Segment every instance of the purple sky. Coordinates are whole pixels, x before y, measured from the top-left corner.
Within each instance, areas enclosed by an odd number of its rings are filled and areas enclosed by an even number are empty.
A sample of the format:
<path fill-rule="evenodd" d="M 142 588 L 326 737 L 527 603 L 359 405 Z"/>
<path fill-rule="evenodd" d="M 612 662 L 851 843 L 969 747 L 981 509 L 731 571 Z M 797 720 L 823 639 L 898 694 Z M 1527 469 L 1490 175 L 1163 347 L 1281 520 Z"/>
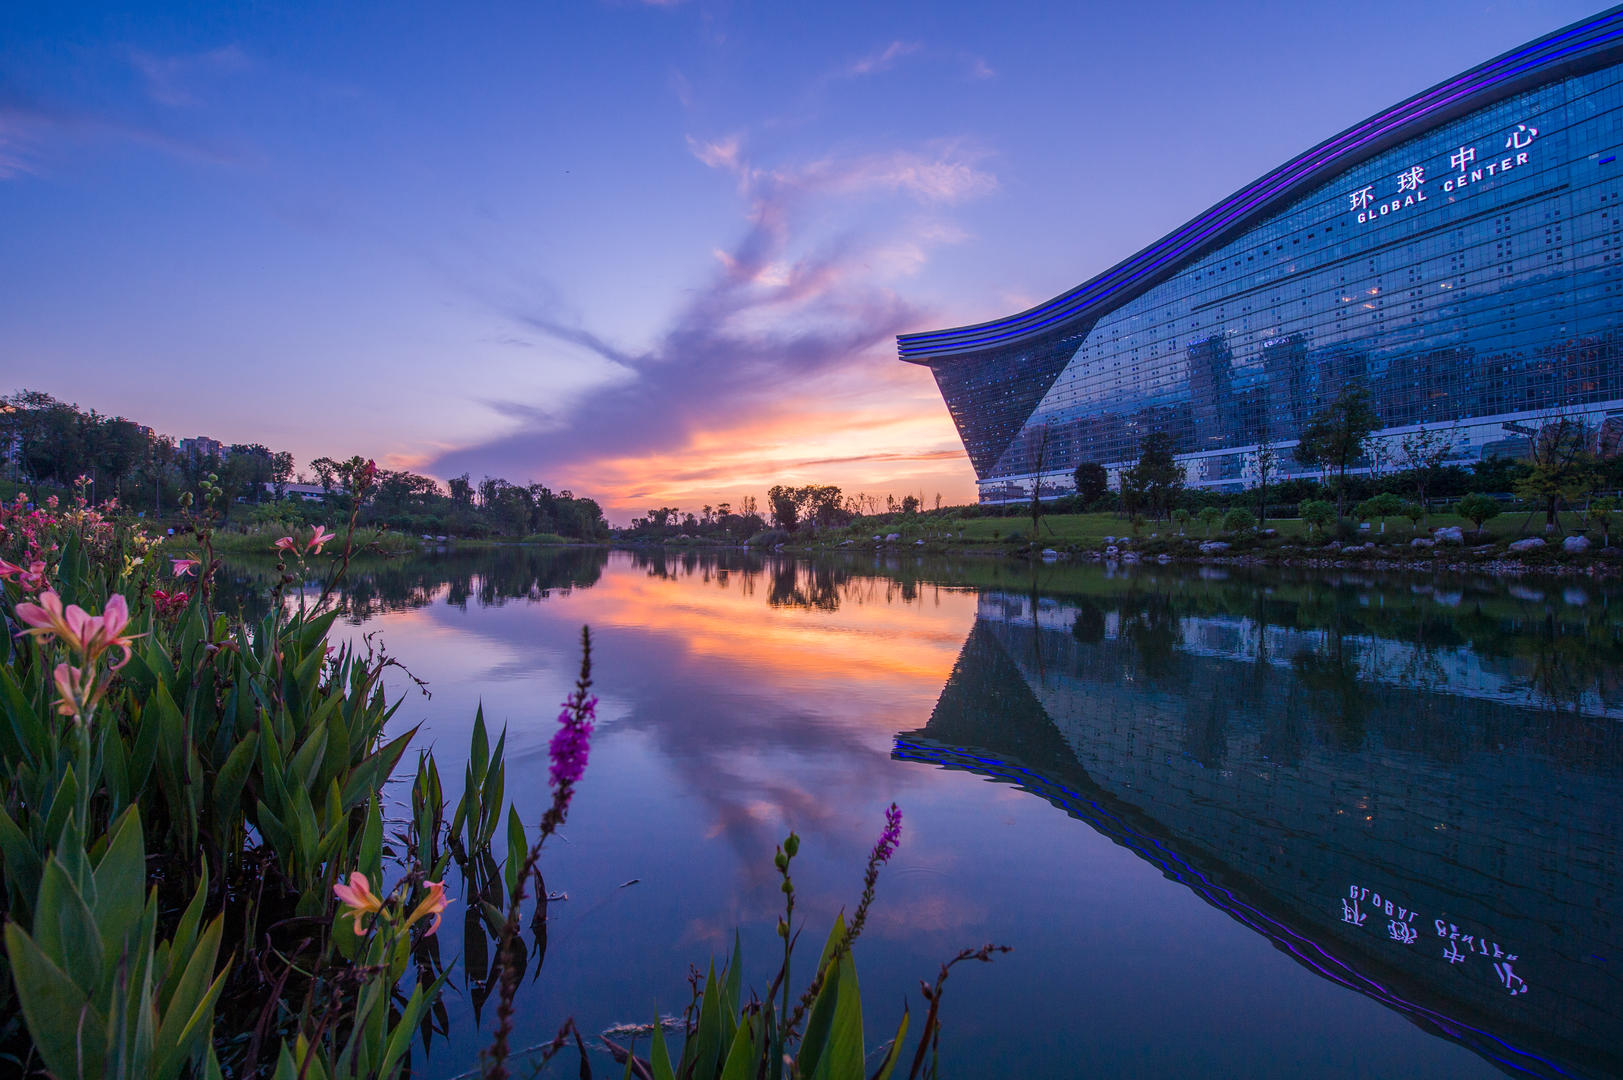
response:
<path fill-rule="evenodd" d="M 309 457 L 361 453 L 444 477 L 469 470 L 599 495 L 619 521 L 650 506 L 731 502 L 775 482 L 832 482 L 868 492 L 971 498 L 973 476 L 927 371 L 895 362 L 892 335 L 1004 315 L 1080 283 L 1312 143 L 1466 67 L 1597 10 L 1560 1 L 1321 4 L 649 4 L 624 1 L 421 9 L 389 5 L 5 5 L 0 32 L 0 391 L 31 387 L 183 434 L 262 442 Z"/>

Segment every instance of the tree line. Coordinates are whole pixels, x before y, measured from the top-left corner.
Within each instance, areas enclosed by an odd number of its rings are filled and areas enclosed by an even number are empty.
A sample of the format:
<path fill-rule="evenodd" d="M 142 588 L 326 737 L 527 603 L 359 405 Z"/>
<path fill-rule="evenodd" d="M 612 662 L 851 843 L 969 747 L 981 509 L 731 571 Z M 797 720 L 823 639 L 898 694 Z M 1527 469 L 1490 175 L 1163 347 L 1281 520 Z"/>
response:
<path fill-rule="evenodd" d="M 1465 467 L 1447 462 L 1457 441 L 1454 426 L 1424 426 L 1400 435 L 1376 436 L 1381 424 L 1367 390 L 1354 386 L 1329 400 L 1312 416 L 1289 452 L 1295 463 L 1318 470 L 1318 477 L 1278 478 L 1283 453 L 1265 439 L 1246 455 L 1242 478 L 1247 490 L 1229 495 L 1187 488 L 1185 467 L 1174 459 L 1170 434 L 1155 430 L 1142 440 L 1138 460 L 1120 471 L 1113 490 L 1108 470 L 1100 463 L 1084 462 L 1074 469 L 1075 495 L 1046 509 L 1118 510 L 1128 515 L 1168 520 L 1176 509 L 1192 510 L 1214 505 L 1254 506 L 1257 523 L 1266 522 L 1270 505 L 1326 504 L 1313 514 L 1332 523 L 1357 518 L 1410 516 L 1423 517 L 1436 498 L 1471 497 L 1471 508 L 1486 513 L 1493 496 L 1508 494 L 1544 515 L 1547 528 L 1556 529 L 1562 508 L 1585 506 L 1598 491 L 1623 488 L 1623 457 L 1608 451 L 1601 431 L 1581 417 L 1555 411 L 1527 423 L 1506 423 L 1506 430 L 1523 438 L 1524 452 L 1521 457 L 1490 456 Z M 1045 510 L 1034 489 L 1030 511 L 1034 520 Z"/>
<path fill-rule="evenodd" d="M 882 497 L 864 492 L 846 493 L 839 486 L 818 484 L 795 486 L 779 484 L 768 489 L 764 505 L 753 496 L 744 496 L 736 506 L 729 502 L 703 505 L 698 512 L 684 512 L 678 507 L 664 506 L 648 510 L 643 516 L 636 517 L 620 535 L 626 540 L 654 542 L 686 538 L 743 543 L 772 534 L 801 534 L 844 527 L 859 519 L 890 515 L 915 515 L 925 510 L 924 494 L 907 494 L 898 499 L 893 493 Z M 941 511 L 942 495 L 934 495 L 934 508 Z"/>
<path fill-rule="evenodd" d="M 315 458 L 307 473 L 296 473 L 294 455 L 257 444 L 175 439 L 127 418 L 84 410 L 39 391 L 25 390 L 0 398 L 0 452 L 5 478 L 17 487 L 69 488 L 82 480 L 97 503 L 116 498 L 126 509 L 159 517 L 178 508 L 185 493 L 199 494 L 205 483 L 217 485 L 229 496 L 215 503 L 227 524 L 270 526 L 329 522 L 335 513 L 347 515 L 360 472 L 370 466 L 376 473 L 360 512 L 360 523 L 416 534 L 517 537 L 548 533 L 569 539 L 600 540 L 610 532 L 598 502 L 537 483 L 522 485 L 489 475 L 475 483 L 467 473 L 443 484 L 425 475 L 377 468 L 364 456 Z M 294 483 L 321 487 L 314 499 L 289 494 Z"/>

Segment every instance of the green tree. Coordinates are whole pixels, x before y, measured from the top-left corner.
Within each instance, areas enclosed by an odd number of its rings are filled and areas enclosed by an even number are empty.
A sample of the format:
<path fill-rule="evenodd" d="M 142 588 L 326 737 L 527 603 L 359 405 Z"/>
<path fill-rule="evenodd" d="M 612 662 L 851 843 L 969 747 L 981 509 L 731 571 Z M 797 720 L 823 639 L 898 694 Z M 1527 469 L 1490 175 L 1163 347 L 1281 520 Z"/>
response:
<path fill-rule="evenodd" d="M 1585 511 L 1585 521 L 1591 527 L 1599 529 L 1602 535 L 1602 545 L 1610 548 L 1610 532 L 1613 522 L 1613 517 L 1618 508 L 1617 500 L 1610 497 L 1593 499 Z"/>
<path fill-rule="evenodd" d="M 1165 519 L 1183 486 L 1185 478 L 1183 467 L 1177 464 L 1173 456 L 1171 435 L 1163 431 L 1155 431 L 1146 436 L 1141 444 L 1139 461 L 1122 475 L 1124 492 L 1130 488 L 1134 494 L 1134 506 L 1147 512 L 1157 519 Z"/>
<path fill-rule="evenodd" d="M 1515 484 L 1514 491 L 1518 498 L 1542 507 L 1546 516 L 1546 531 L 1556 531 L 1561 504 L 1579 502 L 1593 490 L 1599 480 L 1590 448 L 1589 428 L 1579 419 L 1562 416 L 1550 420 L 1533 430 L 1514 428 L 1528 434 L 1529 456 L 1527 467 Z"/>
<path fill-rule="evenodd" d="M 1482 493 L 1469 493 L 1460 499 L 1455 508 L 1458 515 L 1472 522 L 1479 537 L 1486 522 L 1498 516 L 1501 511 L 1500 503 L 1489 495 Z"/>
<path fill-rule="evenodd" d="M 1096 462 L 1084 462 L 1076 467 L 1073 474 L 1078 498 L 1084 509 L 1096 502 L 1108 491 L 1108 472 L 1104 466 Z"/>
<path fill-rule="evenodd" d="M 773 522 L 779 528 L 792 533 L 799 523 L 799 502 L 793 489 L 783 485 L 774 485 L 767 491 L 768 505 Z"/>
<path fill-rule="evenodd" d="M 1355 513 L 1360 520 L 1381 520 L 1381 533 L 1385 532 L 1386 519 L 1404 513 L 1405 501 L 1398 495 L 1388 492 L 1381 492 L 1358 504 Z"/>
<path fill-rule="evenodd" d="M 467 472 L 451 479 L 448 484 L 450 498 L 454 506 L 466 510 L 471 510 L 473 503 L 474 490 Z"/>
<path fill-rule="evenodd" d="M 1034 547 L 1037 545 L 1038 527 L 1043 510 L 1041 501 L 1045 467 L 1047 463 L 1050 435 L 1050 427 L 1045 422 L 1035 435 L 1034 459 L 1035 475 L 1031 491 L 1030 512 L 1032 525 L 1031 542 Z"/>
<path fill-rule="evenodd" d="M 1267 494 L 1269 479 L 1276 471 L 1279 461 L 1279 452 L 1268 439 L 1264 438 L 1258 442 L 1255 450 L 1246 455 L 1244 467 L 1245 472 L 1249 473 L 1257 491 L 1257 519 L 1260 524 L 1266 524 L 1267 516 Z"/>
<path fill-rule="evenodd" d="M 1171 517 L 1174 524 L 1178 527 L 1180 535 L 1184 534 L 1192 519 L 1190 512 L 1184 508 L 1180 507 L 1173 510 Z"/>
<path fill-rule="evenodd" d="M 1250 511 L 1243 508 L 1236 507 L 1230 510 L 1224 515 L 1222 524 L 1224 531 L 1236 535 L 1252 531 L 1257 528 L 1257 519 Z"/>
<path fill-rule="evenodd" d="M 1298 507 L 1298 514 L 1314 534 L 1321 534 L 1337 519 L 1334 505 L 1322 499 L 1308 499 L 1301 502 Z"/>
<path fill-rule="evenodd" d="M 1350 387 L 1323 406 L 1311 419 L 1294 450 L 1294 456 L 1299 463 L 1318 467 L 1327 472 L 1333 470 L 1337 473 L 1336 506 L 1338 520 L 1345 516 L 1346 476 L 1348 470 L 1361 454 L 1365 443 L 1379 422 L 1371 404 L 1369 392 L 1361 387 Z"/>
<path fill-rule="evenodd" d="M 1427 428 L 1423 426 L 1399 438 L 1399 460 L 1414 484 L 1420 505 L 1424 509 L 1429 507 L 1428 493 L 1456 440 L 1456 428 Z"/>
<path fill-rule="evenodd" d="M 1213 529 L 1224 519 L 1224 513 L 1221 508 L 1209 505 L 1201 509 L 1196 516 L 1204 527 L 1206 537 L 1210 537 Z"/>

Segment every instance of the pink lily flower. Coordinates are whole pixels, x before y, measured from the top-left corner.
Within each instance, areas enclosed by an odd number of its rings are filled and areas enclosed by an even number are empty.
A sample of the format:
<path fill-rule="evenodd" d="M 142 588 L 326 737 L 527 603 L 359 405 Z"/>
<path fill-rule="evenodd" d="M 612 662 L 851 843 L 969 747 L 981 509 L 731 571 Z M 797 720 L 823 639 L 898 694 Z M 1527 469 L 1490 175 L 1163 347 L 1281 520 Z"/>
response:
<path fill-rule="evenodd" d="M 425 882 L 428 894 L 413 910 L 404 923 L 407 928 L 427 915 L 433 915 L 432 921 L 423 936 L 432 936 L 441 924 L 441 914 L 454 900 L 445 898 L 443 882 Z"/>
<path fill-rule="evenodd" d="M 14 565 L 0 558 L 0 581 L 9 580 L 26 572 L 22 566 Z"/>
<path fill-rule="evenodd" d="M 44 641 L 56 636 L 76 650 L 83 651 L 83 630 L 90 616 L 77 605 L 69 605 L 65 610 L 56 591 L 48 590 L 40 595 L 38 603 L 20 603 L 15 609 L 17 617 L 30 628 L 22 633 Z"/>
<path fill-rule="evenodd" d="M 292 536 L 285 536 L 280 538 L 272 545 L 274 549 L 286 552 L 291 552 L 295 551 L 296 545 Z"/>
<path fill-rule="evenodd" d="M 83 649 L 88 660 L 93 660 L 109 649 L 114 648 L 121 650 L 122 658 L 112 666 L 113 670 L 121 669 L 131 659 L 133 636 L 124 633 L 129 621 L 129 612 L 126 600 L 121 594 L 115 594 L 108 599 L 101 616 L 86 618 Z"/>
<path fill-rule="evenodd" d="M 85 672 L 66 663 L 60 663 L 54 668 L 53 676 L 59 695 L 57 711 L 61 716 L 78 716 L 80 712 L 80 702 L 86 695 L 87 683 Z M 83 701 L 87 706 L 92 701 Z"/>
<path fill-rule="evenodd" d="M 116 671 L 127 663 L 131 655 L 131 644 L 136 636 L 123 633 L 130 619 L 127 604 L 122 595 L 116 594 L 109 598 L 101 616 L 91 616 L 77 605 L 70 605 L 64 610 L 59 595 L 53 591 L 46 591 L 39 597 L 39 603 L 19 603 L 15 609 L 18 618 L 31 628 L 23 633 L 44 640 L 57 637 L 82 656 L 88 664 L 93 662 L 111 647 L 121 650 L 122 658 L 112 667 Z"/>
<path fill-rule="evenodd" d="M 184 577 L 192 575 L 201 564 L 200 559 L 190 558 L 171 558 L 172 570 L 175 577 Z"/>
<path fill-rule="evenodd" d="M 315 554 L 321 554 L 325 544 L 335 539 L 335 534 L 327 532 L 325 525 L 317 525 L 306 546 L 307 550 Z"/>
<path fill-rule="evenodd" d="M 334 894 L 353 918 L 353 930 L 358 935 L 363 932 L 363 922 L 366 915 L 379 913 L 382 908 L 382 900 L 372 892 L 367 877 L 359 871 L 354 871 L 349 876 L 348 883 L 338 882 L 333 887 Z"/>

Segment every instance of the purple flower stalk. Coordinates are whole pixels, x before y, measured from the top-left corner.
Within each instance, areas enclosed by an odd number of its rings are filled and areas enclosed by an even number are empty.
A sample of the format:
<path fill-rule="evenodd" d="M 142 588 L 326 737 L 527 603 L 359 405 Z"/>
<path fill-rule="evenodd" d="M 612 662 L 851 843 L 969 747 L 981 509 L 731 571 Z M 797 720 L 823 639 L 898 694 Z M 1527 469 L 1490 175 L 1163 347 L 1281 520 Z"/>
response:
<path fill-rule="evenodd" d="M 899 842 L 902 822 L 902 812 L 894 801 L 885 813 L 885 827 L 871 854 L 870 864 L 881 864 L 887 862 L 894 852 Z"/>
<path fill-rule="evenodd" d="M 590 738 L 594 724 L 597 698 L 580 696 L 566 702 L 558 718 L 560 727 L 550 741 L 550 779 L 553 786 L 561 791 L 567 803 L 567 790 L 579 780 L 587 764 Z"/>

